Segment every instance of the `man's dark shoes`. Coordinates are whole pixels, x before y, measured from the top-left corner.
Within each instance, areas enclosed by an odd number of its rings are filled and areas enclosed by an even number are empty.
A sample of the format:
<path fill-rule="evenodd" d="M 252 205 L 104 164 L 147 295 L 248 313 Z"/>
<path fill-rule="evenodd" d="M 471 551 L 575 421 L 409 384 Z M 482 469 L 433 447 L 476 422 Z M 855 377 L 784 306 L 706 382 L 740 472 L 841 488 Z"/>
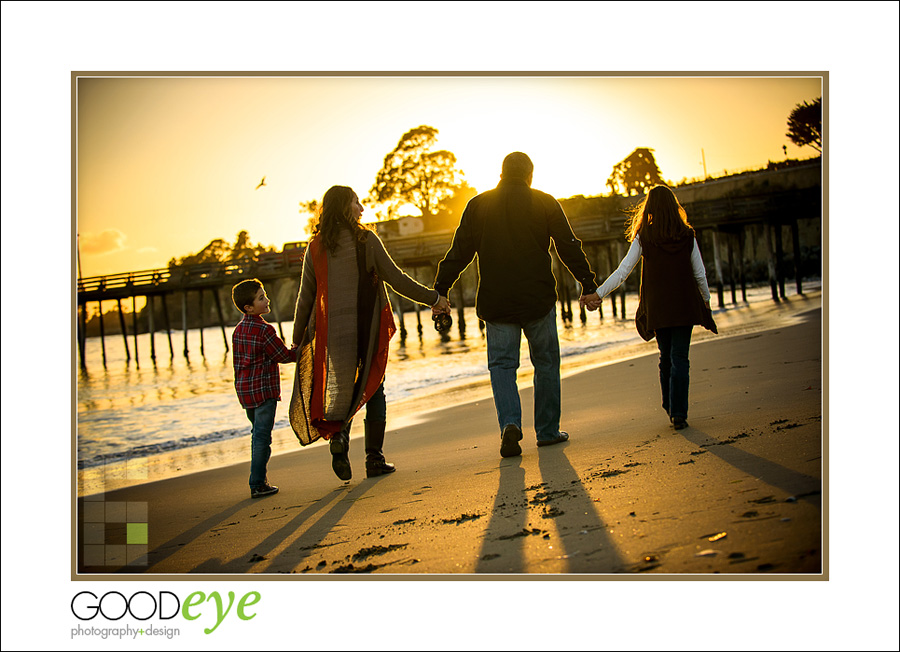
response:
<path fill-rule="evenodd" d="M 688 425 L 686 419 L 681 417 L 674 417 L 671 419 L 673 427 L 677 430 L 685 429 Z"/>
<path fill-rule="evenodd" d="M 537 440 L 537 446 L 548 446 L 567 441 L 569 437 L 568 433 L 564 432 L 559 432 L 556 438 L 548 440 Z"/>
<path fill-rule="evenodd" d="M 348 456 L 349 448 L 349 436 L 343 432 L 334 434 L 330 441 L 330 451 L 332 455 L 332 466 L 334 471 L 338 478 L 344 481 L 350 480 L 352 476 L 352 472 Z"/>
<path fill-rule="evenodd" d="M 275 494 L 279 491 L 278 487 L 270 485 L 267 482 L 262 485 L 255 487 L 251 488 L 251 498 L 254 499 Z"/>
<path fill-rule="evenodd" d="M 521 447 L 518 442 L 523 438 L 521 430 L 515 424 L 509 424 L 504 429 L 501 438 L 501 444 L 500 451 L 501 457 L 512 457 L 521 455 Z"/>

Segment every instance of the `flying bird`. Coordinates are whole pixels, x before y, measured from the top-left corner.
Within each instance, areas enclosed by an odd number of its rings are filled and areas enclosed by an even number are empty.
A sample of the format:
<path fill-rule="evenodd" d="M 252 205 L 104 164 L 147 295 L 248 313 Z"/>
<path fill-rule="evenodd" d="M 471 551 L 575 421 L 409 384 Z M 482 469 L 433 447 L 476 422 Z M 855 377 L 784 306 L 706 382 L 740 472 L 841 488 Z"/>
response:
<path fill-rule="evenodd" d="M 263 175 L 262 179 L 255 189 L 259 189 L 261 187 L 266 185 L 265 181 L 266 177 L 264 176 Z"/>

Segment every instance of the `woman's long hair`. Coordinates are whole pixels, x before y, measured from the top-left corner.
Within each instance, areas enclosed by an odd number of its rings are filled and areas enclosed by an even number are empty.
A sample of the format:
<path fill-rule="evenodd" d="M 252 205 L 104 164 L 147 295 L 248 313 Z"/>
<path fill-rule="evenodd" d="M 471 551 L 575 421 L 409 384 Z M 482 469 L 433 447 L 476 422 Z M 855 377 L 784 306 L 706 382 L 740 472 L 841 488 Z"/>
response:
<path fill-rule="evenodd" d="M 343 229 L 348 229 L 361 240 L 369 230 L 353 216 L 350 207 L 357 195 L 351 188 L 344 186 L 333 186 L 325 194 L 320 208 L 318 212 L 318 221 L 314 228 L 313 235 L 320 235 L 323 245 L 333 254 L 336 250 L 340 233 Z"/>
<path fill-rule="evenodd" d="M 630 243 L 639 234 L 642 242 L 646 242 L 657 245 L 680 240 L 689 234 L 694 235 L 693 227 L 688 222 L 686 213 L 674 193 L 667 185 L 656 185 L 651 188 L 644 199 L 633 210 L 630 218 L 626 225 L 626 238 Z"/>

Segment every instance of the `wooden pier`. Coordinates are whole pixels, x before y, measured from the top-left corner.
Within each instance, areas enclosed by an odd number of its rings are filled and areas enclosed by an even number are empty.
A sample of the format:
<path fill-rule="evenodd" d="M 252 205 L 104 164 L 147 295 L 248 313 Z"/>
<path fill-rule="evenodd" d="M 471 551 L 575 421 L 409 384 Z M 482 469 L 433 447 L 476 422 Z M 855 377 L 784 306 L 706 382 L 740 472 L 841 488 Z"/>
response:
<path fill-rule="evenodd" d="M 758 278 L 763 267 L 775 302 L 784 299 L 786 279 L 793 278 L 798 294 L 802 294 L 804 256 L 802 234 L 806 233 L 807 258 L 818 262 L 821 276 L 821 241 L 822 195 L 821 170 L 818 160 L 807 165 L 772 171 L 763 171 L 674 189 L 696 230 L 710 282 L 720 308 L 726 305 L 726 287 L 732 304 L 746 301 L 747 278 L 751 273 Z M 201 355 L 203 351 L 203 296 L 211 296 L 227 351 L 228 347 L 221 294 L 241 280 L 254 277 L 266 284 L 288 282 L 295 297 L 299 287 L 304 247 L 302 243 L 292 243 L 282 252 L 222 263 L 180 266 L 82 279 L 77 282 L 79 352 L 83 369 L 87 303 L 115 300 L 127 359 L 132 359 L 122 302 L 130 300 L 134 359 L 139 360 L 137 297 L 146 298 L 152 360 L 156 358 L 154 304 L 160 303 L 170 357 L 175 351 L 166 297 L 180 296 L 183 355 L 188 356 L 189 310 L 200 315 Z M 624 233 L 627 209 L 639 200 L 636 196 L 561 200 L 576 235 L 581 241 L 599 282 L 617 268 L 627 249 Z M 452 243 L 453 230 L 402 237 L 382 237 L 394 261 L 411 275 L 430 286 L 435 276 L 437 265 Z M 464 306 L 472 305 L 478 280 L 474 264 L 469 267 L 451 291 L 450 302 L 457 308 L 456 327 L 465 334 Z M 554 271 L 558 284 L 561 317 L 570 322 L 573 318 L 572 302 L 577 302 L 580 289 L 553 252 Z M 625 293 L 639 286 L 638 272 L 609 297 L 609 308 L 614 318 L 626 318 Z M 423 327 L 419 308 L 390 292 L 398 318 L 401 339 L 407 336 L 404 313 L 414 310 L 419 334 Z M 784 243 L 785 233 L 790 238 L 792 269 L 787 269 Z M 101 304 L 100 323 L 101 349 L 106 363 L 105 334 Z M 272 300 L 273 316 L 281 329 L 278 301 Z M 580 320 L 585 323 L 588 315 L 580 308 Z M 604 318 L 602 305 L 598 317 Z"/>

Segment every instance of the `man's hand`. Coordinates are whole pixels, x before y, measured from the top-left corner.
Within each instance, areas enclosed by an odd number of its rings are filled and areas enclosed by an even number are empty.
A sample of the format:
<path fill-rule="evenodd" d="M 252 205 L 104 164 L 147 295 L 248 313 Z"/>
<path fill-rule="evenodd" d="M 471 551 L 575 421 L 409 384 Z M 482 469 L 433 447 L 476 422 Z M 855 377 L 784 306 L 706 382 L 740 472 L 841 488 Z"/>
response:
<path fill-rule="evenodd" d="M 596 292 L 593 293 L 582 295 L 579 300 L 581 306 L 586 307 L 590 311 L 595 311 L 601 306 L 602 300 Z"/>
<path fill-rule="evenodd" d="M 438 302 L 433 306 L 432 305 L 432 310 L 434 314 L 442 313 L 449 314 L 451 313 L 451 307 L 447 298 L 443 296 L 439 296 Z"/>

